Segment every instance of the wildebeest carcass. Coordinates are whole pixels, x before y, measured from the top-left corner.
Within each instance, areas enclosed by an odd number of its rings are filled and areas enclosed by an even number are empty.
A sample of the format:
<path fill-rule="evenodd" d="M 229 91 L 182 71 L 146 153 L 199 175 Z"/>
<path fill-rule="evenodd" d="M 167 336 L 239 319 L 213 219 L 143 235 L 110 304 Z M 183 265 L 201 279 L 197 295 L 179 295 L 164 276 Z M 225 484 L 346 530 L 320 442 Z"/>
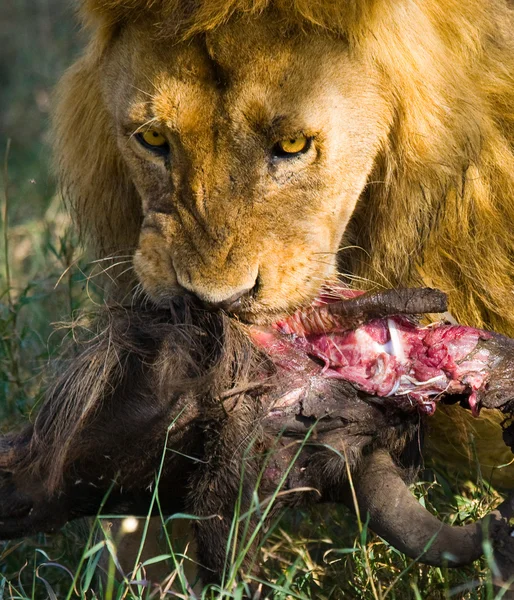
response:
<path fill-rule="evenodd" d="M 481 556 L 484 534 L 492 539 L 500 572 L 498 584 L 514 575 L 514 543 L 509 522 L 514 515 L 514 500 L 511 496 L 483 521 L 463 527 L 444 526 L 413 498 L 405 482 L 419 465 L 424 423 L 438 402 L 453 397 L 478 415 L 481 407 L 496 408 L 506 413 L 505 440 L 512 438 L 509 417 L 514 409 L 514 342 L 502 336 L 444 322 L 421 327 L 411 315 L 446 311 L 445 295 L 433 290 L 392 290 L 363 295 L 333 288 L 306 310 L 267 327 L 245 326 L 222 313 L 208 312 L 183 298 L 165 307 L 113 307 L 104 314 L 104 328 L 72 362 L 49 393 L 32 427 L 1 440 L 0 537 L 6 539 L 58 528 L 70 519 L 98 513 L 147 514 L 158 465 L 160 506 L 165 513 L 185 512 L 212 518 L 198 521 L 195 527 L 204 580 L 218 580 L 225 565 L 225 548 L 236 503 L 240 500 L 242 512 L 249 510 L 256 489 L 263 505 L 281 488 L 273 509 L 304 503 L 342 502 L 370 517 L 370 527 L 404 553 L 427 564 L 461 566 Z M 246 570 L 256 569 L 251 547 L 246 556 Z"/>

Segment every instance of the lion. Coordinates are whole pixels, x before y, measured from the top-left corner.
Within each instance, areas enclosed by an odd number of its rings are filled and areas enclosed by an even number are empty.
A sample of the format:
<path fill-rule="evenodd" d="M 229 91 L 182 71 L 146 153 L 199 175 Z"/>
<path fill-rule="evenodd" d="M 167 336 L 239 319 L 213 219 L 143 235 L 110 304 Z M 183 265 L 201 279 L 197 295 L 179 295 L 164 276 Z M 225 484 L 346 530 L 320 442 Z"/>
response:
<path fill-rule="evenodd" d="M 136 277 L 117 277 L 111 294 L 124 298 L 144 293 L 158 304 L 177 294 L 193 294 L 209 308 L 221 308 L 247 322 L 266 323 L 314 299 L 325 282 L 341 278 L 357 288 L 431 286 L 447 292 L 452 315 L 460 322 L 514 336 L 514 10 L 510 0 L 226 0 L 84 0 L 81 11 L 91 39 L 84 54 L 64 76 L 58 89 L 54 120 L 56 161 L 65 195 L 82 236 L 97 259 L 131 256 Z M 479 420 L 458 416 L 452 407 L 441 407 L 432 419 L 429 446 L 434 456 L 468 473 L 476 461 L 485 476 L 511 459 L 501 440 L 501 426 L 493 414 Z M 514 469 L 503 468 L 494 483 L 507 486 L 514 482 Z"/>

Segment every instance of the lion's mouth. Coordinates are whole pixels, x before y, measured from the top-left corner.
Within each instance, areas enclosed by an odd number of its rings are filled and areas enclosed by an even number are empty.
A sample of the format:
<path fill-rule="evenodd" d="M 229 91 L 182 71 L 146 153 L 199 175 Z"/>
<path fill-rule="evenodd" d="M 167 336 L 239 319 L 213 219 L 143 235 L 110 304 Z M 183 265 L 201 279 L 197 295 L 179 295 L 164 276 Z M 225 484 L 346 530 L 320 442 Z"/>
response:
<path fill-rule="evenodd" d="M 287 371 L 305 371 L 325 378 L 344 379 L 366 393 L 386 398 L 394 398 L 407 407 L 416 407 L 428 414 L 433 414 L 438 400 L 444 396 L 458 394 L 467 397 L 467 405 L 476 417 L 479 413 L 479 394 L 486 387 L 494 358 L 480 342 L 492 338 L 491 334 L 469 327 L 438 322 L 423 327 L 413 315 L 446 310 L 445 297 L 435 290 L 388 290 L 374 294 L 368 294 L 332 287 L 328 292 L 321 295 L 311 306 L 275 323 L 270 327 L 256 326 L 249 327 L 255 344 L 267 353 L 278 367 Z"/>

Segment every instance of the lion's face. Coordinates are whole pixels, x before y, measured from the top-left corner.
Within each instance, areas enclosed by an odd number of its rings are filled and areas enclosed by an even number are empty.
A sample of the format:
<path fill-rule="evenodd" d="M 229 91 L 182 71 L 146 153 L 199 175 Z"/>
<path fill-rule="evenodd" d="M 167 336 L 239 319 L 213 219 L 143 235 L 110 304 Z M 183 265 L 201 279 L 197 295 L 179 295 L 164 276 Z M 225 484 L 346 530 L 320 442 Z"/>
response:
<path fill-rule="evenodd" d="M 188 289 L 206 303 L 222 303 L 248 321 L 262 321 L 294 308 L 317 295 L 321 284 L 336 274 L 336 256 L 344 231 L 391 125 L 392 113 L 387 93 L 373 67 L 350 54 L 344 42 L 317 34 L 283 32 L 279 25 L 263 18 L 246 23 L 229 24 L 187 42 L 173 44 L 165 39 L 156 41 L 144 27 L 127 28 L 113 46 L 104 74 L 104 91 L 115 125 L 119 148 L 142 200 L 143 219 L 134 266 L 145 291 L 157 302 Z"/>

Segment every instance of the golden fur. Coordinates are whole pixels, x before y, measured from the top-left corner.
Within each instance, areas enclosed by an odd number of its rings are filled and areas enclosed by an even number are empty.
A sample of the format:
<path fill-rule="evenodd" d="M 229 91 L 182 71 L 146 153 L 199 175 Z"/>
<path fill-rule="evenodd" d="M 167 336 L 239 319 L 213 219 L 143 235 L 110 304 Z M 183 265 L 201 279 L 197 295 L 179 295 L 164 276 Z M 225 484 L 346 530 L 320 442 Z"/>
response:
<path fill-rule="evenodd" d="M 342 271 L 357 287 L 428 284 L 448 292 L 452 312 L 459 321 L 514 336 L 514 11 L 507 0 L 177 0 L 85 0 L 83 12 L 92 36 L 87 51 L 62 80 L 55 118 L 56 148 L 62 180 L 79 227 L 100 256 L 135 252 L 135 269 L 145 291 L 158 301 L 184 287 L 213 303 L 258 284 L 243 302 L 240 315 L 255 322 L 292 309 L 316 295 L 320 282 Z M 271 162 L 268 151 L 277 140 L 301 133 L 313 137 L 313 148 L 300 159 Z M 170 139 L 172 166 L 141 147 L 133 134 L 150 124 Z M 503 444 L 498 436 L 482 435 L 488 456 Z"/>

